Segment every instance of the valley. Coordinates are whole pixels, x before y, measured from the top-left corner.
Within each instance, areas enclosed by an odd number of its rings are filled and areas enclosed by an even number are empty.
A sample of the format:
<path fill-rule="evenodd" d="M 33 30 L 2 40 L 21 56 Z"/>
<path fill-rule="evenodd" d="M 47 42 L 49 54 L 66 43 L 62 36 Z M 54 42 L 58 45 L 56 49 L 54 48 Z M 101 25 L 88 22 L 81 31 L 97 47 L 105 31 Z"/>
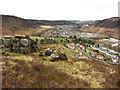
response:
<path fill-rule="evenodd" d="M 118 88 L 120 85 L 120 77 L 119 72 L 120 68 L 119 66 L 120 62 L 119 60 L 120 54 L 119 49 L 120 51 L 119 42 L 120 44 L 119 33 L 119 27 L 116 22 L 120 19 L 116 17 L 110 18 L 104 20 L 92 21 L 77 21 L 70 20 L 72 21 L 60 20 L 56 21 L 38 20 L 32 20 L 19 18 L 19 17 L 3 15 L 2 32 L 2 36 L 1 41 L 3 41 L 1 45 L 2 63 L 2 84 L 3 88 L 21 88 L 19 87 L 26 88 Z M 25 54 L 21 53 L 11 52 L 5 50 L 5 44 L 4 40 L 5 35 L 7 39 L 12 37 L 13 38 L 17 36 L 26 40 L 27 42 L 27 37 L 37 44 L 37 48 L 36 52 L 33 52 Z M 15 43 L 19 44 L 21 40 L 19 40 L 19 43 L 15 42 L 11 44 L 11 48 Z M 29 41 L 25 44 L 25 45 L 29 44 Z M 27 45 L 29 46 L 33 44 Z M 32 48 L 31 50 L 33 50 L 33 46 Z M 14 48 L 13 49 L 14 52 Z"/>

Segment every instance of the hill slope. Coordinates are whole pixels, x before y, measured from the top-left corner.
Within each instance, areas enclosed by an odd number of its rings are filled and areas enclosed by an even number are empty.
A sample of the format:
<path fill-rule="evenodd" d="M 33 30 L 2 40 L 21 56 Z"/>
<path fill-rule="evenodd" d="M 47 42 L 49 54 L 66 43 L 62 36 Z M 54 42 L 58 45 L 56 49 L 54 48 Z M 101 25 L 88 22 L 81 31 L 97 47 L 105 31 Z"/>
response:
<path fill-rule="evenodd" d="M 18 17 L 12 16 L 2 15 L 2 22 L 3 26 L 7 26 L 5 25 L 9 26 L 13 26 L 15 28 L 19 28 L 24 27 L 28 28 L 32 26 L 32 23 L 31 23 L 24 19 Z"/>
<path fill-rule="evenodd" d="M 75 23 L 70 21 L 61 20 L 55 21 L 42 20 L 28 20 L 29 22 L 34 24 L 35 25 L 53 25 L 51 26 L 58 25 L 72 25 L 70 24 L 75 25 Z"/>
<path fill-rule="evenodd" d="M 118 17 L 112 17 L 114 18 L 110 18 L 102 20 L 97 21 L 92 24 L 96 27 L 112 28 L 116 28 L 120 27 L 120 26 L 119 22 L 120 24 L 120 18 Z"/>
<path fill-rule="evenodd" d="M 2 16 L 2 35 L 4 36 L 5 35 L 9 35 L 7 34 L 11 35 L 20 34 L 21 35 L 22 34 L 29 35 L 35 31 L 36 32 L 41 31 L 43 31 L 41 30 L 45 28 L 41 27 L 41 25 L 47 25 L 51 26 L 58 25 L 65 25 L 76 24 L 70 21 L 60 20 L 62 21 L 54 21 L 40 20 L 32 20 L 20 18 L 15 16 L 3 15 Z"/>
<path fill-rule="evenodd" d="M 30 32 L 31 31 L 33 31 L 31 29 L 35 28 L 32 23 L 31 23 L 24 19 L 14 16 L 2 15 L 2 36 L 6 35 L 10 34 L 8 35 L 21 34 L 26 34 Z"/>
<path fill-rule="evenodd" d="M 2 66 L 3 70 L 2 77 L 2 84 L 4 88 L 21 88 L 19 87 L 26 88 L 117 88 L 119 83 L 118 78 L 119 74 L 117 65 L 112 65 L 105 63 L 97 61 L 91 60 L 80 60 L 75 58 L 73 54 L 73 50 L 67 48 L 62 45 L 58 44 L 41 44 L 37 46 L 39 46 L 40 50 L 41 51 L 25 55 L 16 53 L 2 53 Z M 51 49 L 59 50 L 63 52 L 67 55 L 69 61 L 62 61 L 50 62 L 49 59 L 49 55 L 48 57 L 44 56 L 41 56 L 40 53 L 43 53 L 48 47 Z"/>
<path fill-rule="evenodd" d="M 112 38 L 116 38 L 119 39 L 119 35 L 120 29 L 119 30 L 120 24 L 120 18 L 116 17 L 112 17 L 114 18 L 103 19 L 105 20 L 100 20 L 93 22 L 87 23 L 91 26 L 87 27 L 82 27 L 84 28 L 76 29 L 84 32 L 94 33 L 97 33 L 106 35 Z"/>

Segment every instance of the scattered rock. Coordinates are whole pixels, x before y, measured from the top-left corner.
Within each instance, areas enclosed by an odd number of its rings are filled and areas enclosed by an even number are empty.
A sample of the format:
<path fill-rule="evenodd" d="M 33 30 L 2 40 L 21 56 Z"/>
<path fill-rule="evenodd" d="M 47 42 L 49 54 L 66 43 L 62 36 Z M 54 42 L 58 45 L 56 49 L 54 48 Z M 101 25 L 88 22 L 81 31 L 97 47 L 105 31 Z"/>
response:
<path fill-rule="evenodd" d="M 68 60 L 66 54 L 62 52 L 62 53 L 58 51 L 54 50 L 52 50 L 49 48 L 48 48 L 44 51 L 46 52 L 42 55 L 46 56 L 50 56 L 49 60 L 55 62 L 53 61 L 64 60 Z"/>
<path fill-rule="evenodd" d="M 62 52 L 63 53 L 59 53 L 59 59 L 62 60 L 68 60 L 66 54 Z"/>
<path fill-rule="evenodd" d="M 46 56 L 50 56 L 53 52 L 53 49 L 52 51 L 49 47 L 48 49 L 46 49 L 44 54 L 42 55 Z"/>

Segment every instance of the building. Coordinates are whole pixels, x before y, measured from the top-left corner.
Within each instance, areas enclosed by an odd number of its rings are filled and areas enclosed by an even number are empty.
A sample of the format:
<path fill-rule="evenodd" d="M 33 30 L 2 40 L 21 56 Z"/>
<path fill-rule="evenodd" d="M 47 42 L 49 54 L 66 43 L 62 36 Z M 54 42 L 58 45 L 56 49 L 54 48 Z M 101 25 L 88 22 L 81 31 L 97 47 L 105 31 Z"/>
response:
<path fill-rule="evenodd" d="M 79 46 L 83 49 L 84 49 L 86 48 L 82 45 Z"/>
<path fill-rule="evenodd" d="M 80 56 L 81 54 L 82 56 L 82 51 L 81 50 L 78 52 Z"/>
<path fill-rule="evenodd" d="M 101 55 L 97 55 L 98 60 L 99 59 L 103 59 L 103 56 Z"/>
<path fill-rule="evenodd" d="M 91 52 L 91 56 L 95 56 L 95 54 L 92 50 Z"/>
<path fill-rule="evenodd" d="M 86 49 L 86 52 L 89 53 L 89 49 Z"/>
<path fill-rule="evenodd" d="M 76 48 L 70 44 L 67 44 L 67 47 L 71 49 L 72 49 Z"/>
<path fill-rule="evenodd" d="M 78 48 L 75 49 L 76 53 L 78 53 Z"/>
<path fill-rule="evenodd" d="M 73 43 L 69 43 L 73 46 L 75 46 L 75 44 Z"/>
<path fill-rule="evenodd" d="M 86 56 L 82 55 L 81 56 L 80 54 L 79 59 L 88 59 Z"/>
<path fill-rule="evenodd" d="M 76 42 L 76 46 L 79 46 L 81 44 L 77 43 Z"/>

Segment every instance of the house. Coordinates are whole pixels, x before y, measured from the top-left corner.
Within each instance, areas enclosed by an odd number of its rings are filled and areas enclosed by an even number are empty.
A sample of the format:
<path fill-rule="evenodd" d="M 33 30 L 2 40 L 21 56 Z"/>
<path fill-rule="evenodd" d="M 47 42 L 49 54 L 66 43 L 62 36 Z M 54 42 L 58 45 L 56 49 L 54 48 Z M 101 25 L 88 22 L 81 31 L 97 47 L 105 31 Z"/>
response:
<path fill-rule="evenodd" d="M 79 46 L 83 49 L 84 49 L 86 48 L 82 45 Z"/>
<path fill-rule="evenodd" d="M 86 49 L 86 52 L 89 53 L 89 49 Z"/>
<path fill-rule="evenodd" d="M 97 55 L 98 60 L 99 59 L 103 59 L 103 56 L 101 55 Z"/>
<path fill-rule="evenodd" d="M 74 46 L 70 45 L 70 48 L 72 49 L 76 48 Z"/>
<path fill-rule="evenodd" d="M 78 48 L 75 49 L 76 53 L 78 53 Z"/>
<path fill-rule="evenodd" d="M 72 44 L 67 44 L 67 47 L 73 49 L 74 49 L 74 46 L 70 45 Z"/>
<path fill-rule="evenodd" d="M 119 57 L 115 56 L 117 57 L 112 57 L 112 61 L 115 63 L 117 63 L 118 60 L 119 62 Z"/>
<path fill-rule="evenodd" d="M 67 47 L 70 48 L 70 44 L 67 44 Z"/>
<path fill-rule="evenodd" d="M 81 56 L 82 55 L 82 51 L 81 50 L 78 52 Z"/>
<path fill-rule="evenodd" d="M 77 43 L 76 42 L 76 46 L 79 46 L 81 44 Z"/>
<path fill-rule="evenodd" d="M 75 44 L 73 43 L 69 43 L 73 46 L 75 46 Z"/>
<path fill-rule="evenodd" d="M 82 55 L 81 56 L 80 54 L 79 59 L 88 59 L 86 56 Z"/>
<path fill-rule="evenodd" d="M 117 46 L 119 46 L 119 43 L 116 43 L 112 45 L 112 47 Z"/>
<path fill-rule="evenodd" d="M 117 60 L 113 60 L 115 59 L 111 60 L 115 63 L 117 63 Z"/>
<path fill-rule="evenodd" d="M 92 50 L 91 52 L 91 56 L 95 56 L 95 54 Z"/>

